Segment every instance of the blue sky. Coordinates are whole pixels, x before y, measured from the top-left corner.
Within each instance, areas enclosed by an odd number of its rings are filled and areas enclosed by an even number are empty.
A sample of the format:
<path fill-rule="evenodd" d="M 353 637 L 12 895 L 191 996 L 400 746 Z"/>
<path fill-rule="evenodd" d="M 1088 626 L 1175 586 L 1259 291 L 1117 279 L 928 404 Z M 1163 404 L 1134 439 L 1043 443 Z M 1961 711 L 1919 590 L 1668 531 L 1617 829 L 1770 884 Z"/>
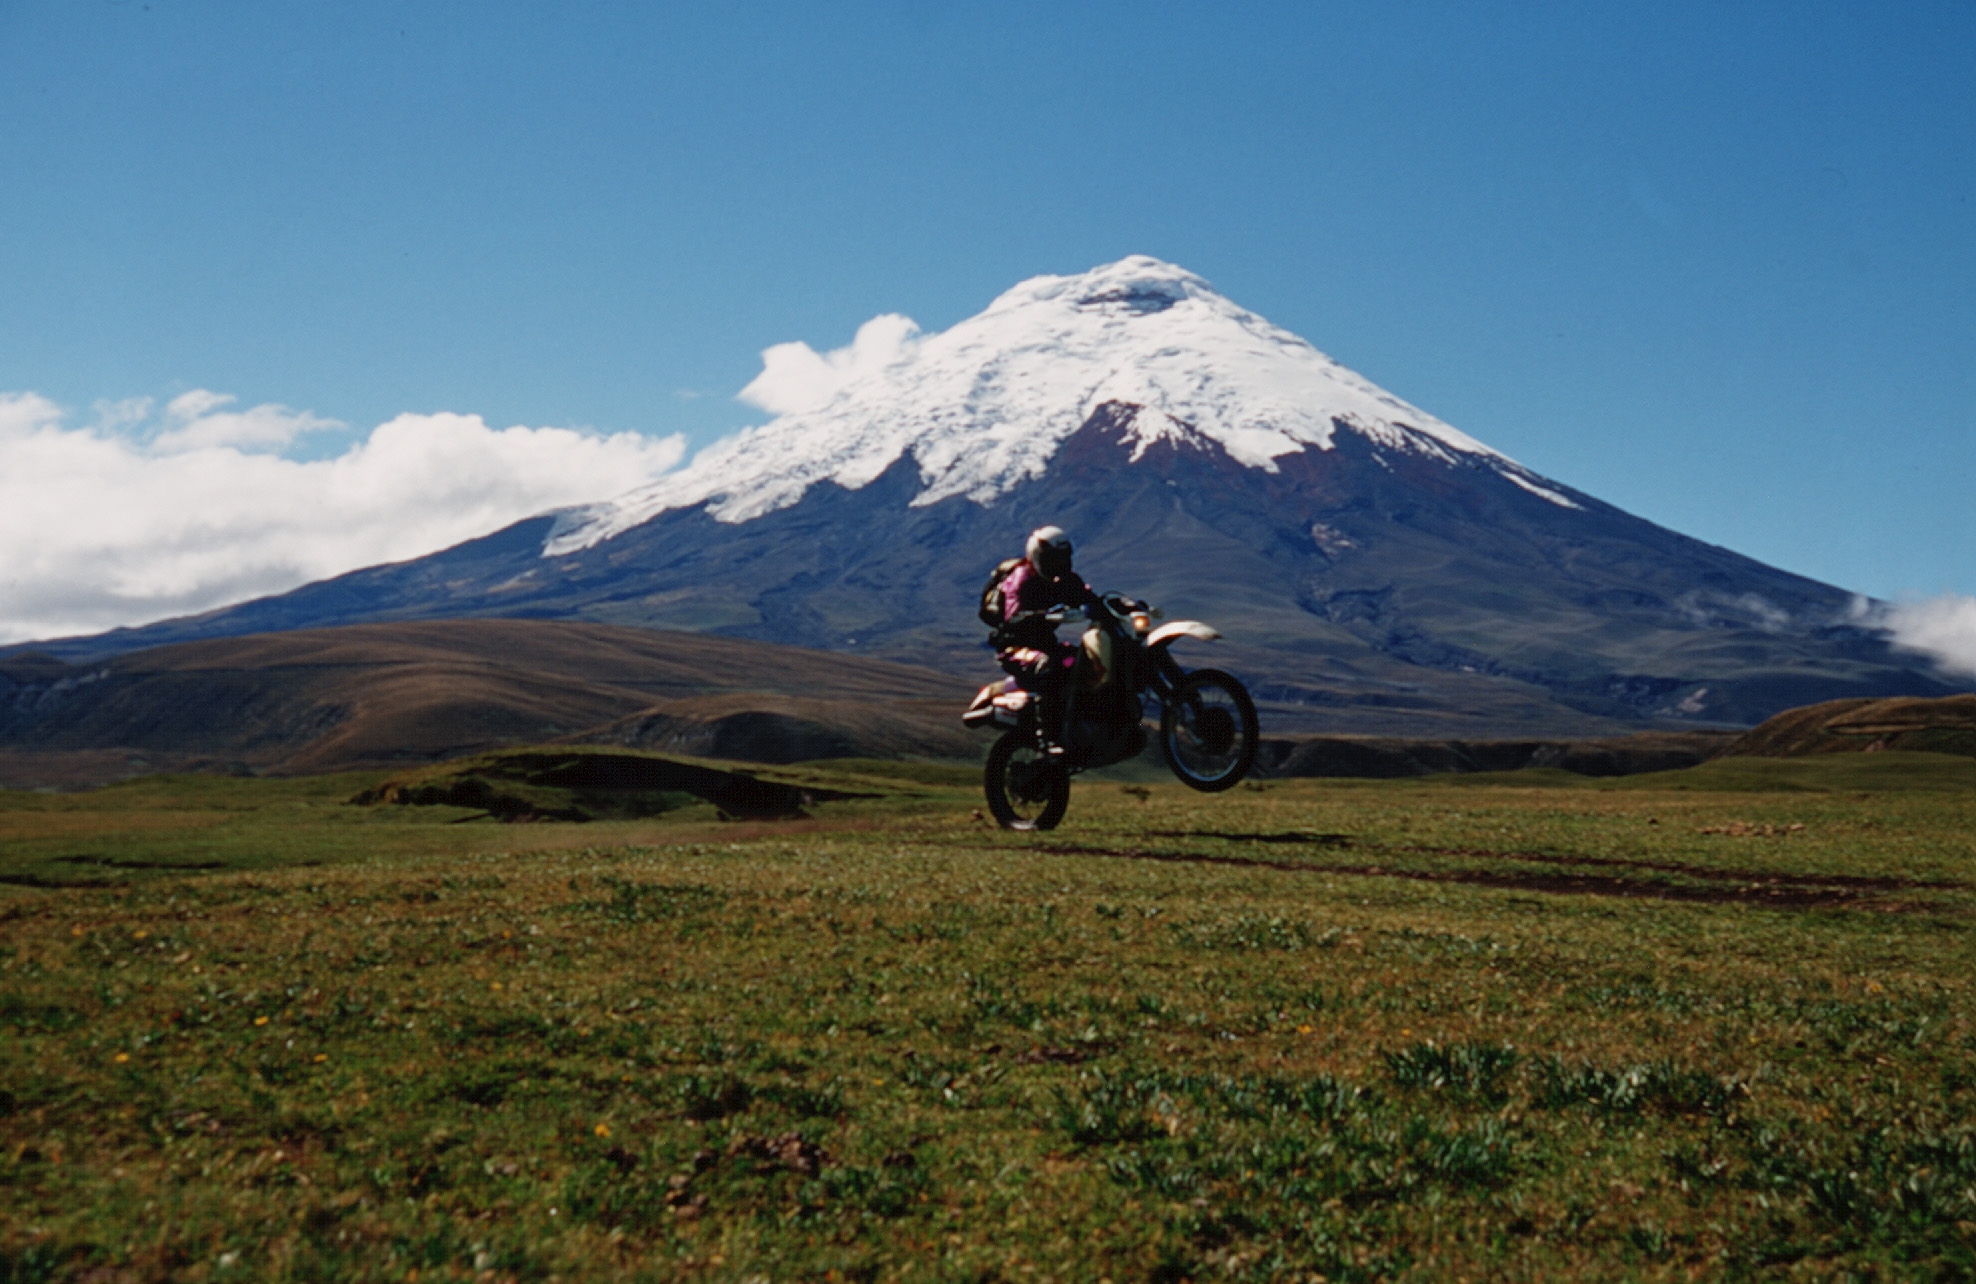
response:
<path fill-rule="evenodd" d="M 1178 263 L 1387 388 L 1536 469 L 1655 521 L 1800 573 L 1878 596 L 1976 591 L 1976 74 L 1976 7 L 1969 4 L 857 4 L 224 4 L 0 0 L 0 395 L 13 395 L 16 430 L 166 438 L 192 421 L 165 406 L 204 389 L 291 416 L 256 440 L 294 464 L 335 462 L 398 416 L 475 416 L 491 442 L 509 425 L 594 428 L 604 476 L 654 466 L 762 415 L 732 400 L 775 342 L 840 347 L 872 315 L 903 311 L 929 330 L 954 324 L 1017 281 L 1146 252 Z M 523 460 L 536 438 L 504 438 Z"/>

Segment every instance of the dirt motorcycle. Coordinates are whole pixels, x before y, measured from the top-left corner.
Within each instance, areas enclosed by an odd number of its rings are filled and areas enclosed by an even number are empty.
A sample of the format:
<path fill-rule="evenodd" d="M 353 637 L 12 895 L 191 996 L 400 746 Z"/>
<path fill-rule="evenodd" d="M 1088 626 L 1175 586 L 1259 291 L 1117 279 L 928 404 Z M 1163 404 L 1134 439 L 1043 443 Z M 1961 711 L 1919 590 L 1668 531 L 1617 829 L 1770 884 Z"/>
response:
<path fill-rule="evenodd" d="M 1217 639 L 1218 630 L 1193 620 L 1154 625 L 1155 612 L 1144 602 L 1108 593 L 1086 607 L 1053 613 L 1048 618 L 1053 627 L 1081 609 L 1088 622 L 1065 685 L 1060 726 L 1042 726 L 1037 695 L 1025 690 L 1006 690 L 1000 681 L 983 688 L 962 717 L 965 726 L 1004 728 L 984 763 L 984 784 L 990 811 L 1003 829 L 1044 830 L 1055 828 L 1067 810 L 1072 775 L 1125 761 L 1145 750 L 1146 698 L 1159 704 L 1159 742 L 1165 762 L 1184 784 L 1206 793 L 1231 789 L 1249 773 L 1258 748 L 1258 718 L 1248 693 L 1234 677 L 1215 669 L 1183 670 L 1169 650 L 1178 638 Z"/>

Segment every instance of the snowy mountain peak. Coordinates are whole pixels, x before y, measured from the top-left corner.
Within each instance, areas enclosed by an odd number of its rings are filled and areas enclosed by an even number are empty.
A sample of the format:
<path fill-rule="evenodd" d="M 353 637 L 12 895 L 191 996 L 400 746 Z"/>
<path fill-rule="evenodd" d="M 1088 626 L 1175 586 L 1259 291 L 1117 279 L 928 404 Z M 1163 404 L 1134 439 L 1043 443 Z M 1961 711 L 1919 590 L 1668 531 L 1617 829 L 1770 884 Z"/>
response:
<path fill-rule="evenodd" d="M 1226 303 L 1203 279 L 1177 266 L 1147 256 L 1135 255 L 1077 276 L 1063 277 L 1041 276 L 1020 283 L 996 299 L 983 315 L 1042 302 L 1065 300 L 1080 310 L 1114 314 L 1145 315 L 1164 311 L 1190 298 L 1210 298 Z"/>
<path fill-rule="evenodd" d="M 705 503 L 715 519 L 737 524 L 792 505 L 815 483 L 828 480 L 853 490 L 871 482 L 908 454 L 923 482 L 915 506 L 960 496 L 984 505 L 1044 471 L 1062 443 L 1107 402 L 1139 407 L 1127 432 L 1135 460 L 1155 441 L 1213 442 L 1242 465 L 1273 472 L 1279 457 L 1311 449 L 1330 450 L 1337 430 L 1356 432 L 1384 448 L 1484 465 L 1525 489 L 1565 508 L 1579 506 L 1523 467 L 1337 364 L 1307 342 L 1229 301 L 1196 275 L 1152 257 L 1133 256 L 1079 275 L 1034 277 L 1008 290 L 976 316 L 931 336 L 896 315 L 868 323 L 851 350 L 819 356 L 800 344 L 765 352 L 765 372 L 743 396 L 783 414 L 707 447 L 678 472 L 611 502 L 563 512 L 544 553 L 553 557 L 588 547 L 670 510 Z M 771 388 L 763 384 L 790 367 L 803 367 Z"/>

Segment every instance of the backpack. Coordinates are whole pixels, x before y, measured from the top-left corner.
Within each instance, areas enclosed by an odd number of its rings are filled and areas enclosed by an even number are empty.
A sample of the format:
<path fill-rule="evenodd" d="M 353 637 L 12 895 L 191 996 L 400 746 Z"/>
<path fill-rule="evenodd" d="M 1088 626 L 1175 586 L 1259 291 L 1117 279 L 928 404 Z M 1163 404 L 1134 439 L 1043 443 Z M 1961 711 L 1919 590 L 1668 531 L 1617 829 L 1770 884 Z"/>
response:
<path fill-rule="evenodd" d="M 983 623 L 998 631 L 1005 622 L 1005 604 L 1002 591 L 1003 581 L 1027 560 L 1023 557 L 1014 557 L 1002 561 L 994 568 L 982 589 L 978 614 Z"/>

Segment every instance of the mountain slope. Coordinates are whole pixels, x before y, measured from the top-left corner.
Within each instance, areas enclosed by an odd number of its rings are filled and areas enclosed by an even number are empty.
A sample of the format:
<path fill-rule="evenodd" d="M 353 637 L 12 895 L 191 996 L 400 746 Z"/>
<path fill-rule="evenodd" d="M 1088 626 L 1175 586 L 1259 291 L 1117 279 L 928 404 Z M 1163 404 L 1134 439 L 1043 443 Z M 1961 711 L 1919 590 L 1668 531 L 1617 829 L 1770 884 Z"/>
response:
<path fill-rule="evenodd" d="M 902 343 L 890 364 L 840 386 L 828 400 L 717 444 L 663 482 L 613 501 L 533 520 L 422 560 L 368 570 L 201 617 L 42 648 L 75 659 L 158 642 L 333 623 L 480 616 L 554 618 L 701 631 L 888 657 L 970 674 L 988 668 L 972 606 L 985 569 L 1044 521 L 1070 528 L 1086 578 L 1216 623 L 1230 640 L 1189 659 L 1232 667 L 1255 688 L 1271 730 L 1455 737 L 1610 734 L 1649 725 L 1749 725 L 1783 708 L 1837 697 L 1939 696 L 1957 689 L 1851 620 L 1852 595 L 1670 532 L 1535 473 L 1379 389 L 1168 264 L 1132 258 L 1084 275 L 1028 281 L 953 330 Z"/>
<path fill-rule="evenodd" d="M 560 739 L 778 762 L 814 757 L 967 756 L 978 746 L 954 721 L 971 690 L 966 682 L 927 670 L 735 639 L 576 623 L 483 620 L 362 625 L 183 643 L 69 667 L 46 657 L 0 660 L 0 786 L 96 783 L 146 771 L 227 768 L 264 774 L 298 774 L 429 762 L 504 746 Z"/>

